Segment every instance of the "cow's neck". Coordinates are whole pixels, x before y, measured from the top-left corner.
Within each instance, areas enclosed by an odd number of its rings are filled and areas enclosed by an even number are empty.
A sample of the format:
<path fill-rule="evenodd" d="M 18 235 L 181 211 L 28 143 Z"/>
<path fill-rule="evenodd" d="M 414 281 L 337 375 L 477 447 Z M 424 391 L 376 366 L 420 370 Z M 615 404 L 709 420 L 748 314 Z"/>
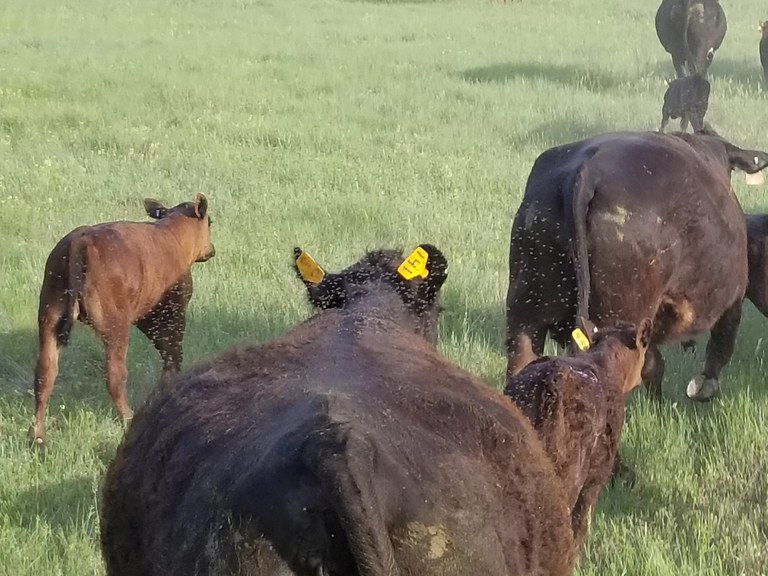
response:
<path fill-rule="evenodd" d="M 185 222 L 186 218 L 168 218 L 154 223 L 155 233 L 163 238 L 157 244 L 157 250 L 163 254 L 158 256 L 163 258 L 163 268 L 172 275 L 178 278 L 192 267 L 197 258 L 194 242 L 185 242 L 185 237 L 192 233 L 190 224 Z"/>

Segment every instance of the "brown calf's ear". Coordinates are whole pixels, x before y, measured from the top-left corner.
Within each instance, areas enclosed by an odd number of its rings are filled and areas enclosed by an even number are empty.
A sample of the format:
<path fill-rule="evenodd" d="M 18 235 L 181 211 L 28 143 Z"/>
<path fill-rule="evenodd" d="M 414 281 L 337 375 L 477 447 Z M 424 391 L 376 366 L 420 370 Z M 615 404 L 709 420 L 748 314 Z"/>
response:
<path fill-rule="evenodd" d="M 650 343 L 651 339 L 653 322 L 650 318 L 646 318 L 641 321 L 637 331 L 636 342 L 638 348 L 647 349 Z"/>
<path fill-rule="evenodd" d="M 151 218 L 156 219 L 161 219 L 165 217 L 168 213 L 168 209 L 160 202 L 154 199 L 150 198 L 145 198 L 143 202 L 144 207 L 146 212 Z"/>
<path fill-rule="evenodd" d="M 195 204 L 195 214 L 199 219 L 203 219 L 207 213 L 208 203 L 207 199 L 203 193 L 197 193 L 195 199 L 194 206 Z"/>

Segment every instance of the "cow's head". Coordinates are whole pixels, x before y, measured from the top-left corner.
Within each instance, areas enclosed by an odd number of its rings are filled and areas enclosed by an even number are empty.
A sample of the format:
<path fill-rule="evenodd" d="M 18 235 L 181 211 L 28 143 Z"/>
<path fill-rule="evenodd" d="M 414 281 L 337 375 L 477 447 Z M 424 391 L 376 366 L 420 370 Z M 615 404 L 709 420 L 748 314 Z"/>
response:
<path fill-rule="evenodd" d="M 294 248 L 294 269 L 306 286 L 310 303 L 318 309 L 346 308 L 358 305 L 377 305 L 386 306 L 387 299 L 391 301 L 393 296 L 401 301 L 415 331 L 434 343 L 437 338 L 437 319 L 440 308 L 438 299 L 439 291 L 447 277 L 447 260 L 437 248 L 429 244 L 423 244 L 406 257 L 398 250 L 379 250 L 369 252 L 357 263 L 338 273 L 328 273 L 300 248 Z M 393 319 L 397 311 L 393 310 Z"/>
<path fill-rule="evenodd" d="M 215 248 L 211 240 L 210 227 L 212 221 L 208 213 L 208 201 L 204 194 L 197 193 L 194 202 L 185 202 L 170 208 L 165 207 L 161 202 L 150 198 L 144 199 L 144 207 L 147 214 L 153 219 L 170 221 L 175 220 L 183 224 L 182 231 L 177 236 L 193 254 L 193 261 L 200 262 L 206 261 L 215 255 Z"/>
<path fill-rule="evenodd" d="M 686 137 L 693 147 L 698 149 L 700 153 L 705 154 L 711 158 L 715 159 L 727 169 L 729 175 L 736 168 L 749 174 L 753 174 L 768 167 L 768 153 L 756 150 L 743 149 L 729 142 L 710 128 Z"/>

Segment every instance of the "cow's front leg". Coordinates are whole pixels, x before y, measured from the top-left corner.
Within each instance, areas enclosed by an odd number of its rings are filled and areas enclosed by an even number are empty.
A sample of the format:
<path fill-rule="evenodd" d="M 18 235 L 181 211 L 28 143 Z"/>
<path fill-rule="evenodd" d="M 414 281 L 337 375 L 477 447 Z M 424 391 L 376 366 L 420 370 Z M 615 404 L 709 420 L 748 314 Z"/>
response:
<path fill-rule="evenodd" d="M 729 361 L 733 353 L 738 329 L 741 317 L 742 301 L 738 300 L 723 314 L 713 327 L 706 351 L 706 358 L 703 373 L 690 380 L 686 391 L 689 398 L 699 401 L 707 401 L 716 395 L 719 389 L 718 379 L 722 369 Z"/>
<path fill-rule="evenodd" d="M 528 323 L 519 324 L 508 315 L 507 336 L 506 343 L 508 362 L 506 379 L 507 383 L 527 365 L 543 355 L 544 346 L 547 330 L 545 326 L 534 326 Z"/>

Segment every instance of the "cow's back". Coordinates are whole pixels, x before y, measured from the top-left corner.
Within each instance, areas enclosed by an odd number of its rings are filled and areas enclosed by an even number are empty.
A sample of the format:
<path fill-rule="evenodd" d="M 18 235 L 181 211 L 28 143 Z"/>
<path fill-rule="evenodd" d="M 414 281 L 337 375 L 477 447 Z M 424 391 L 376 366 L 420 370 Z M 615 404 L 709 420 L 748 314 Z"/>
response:
<path fill-rule="evenodd" d="M 147 573 L 214 573 L 216 564 L 251 557 L 254 548 L 232 545 L 256 524 L 265 535 L 253 545 L 265 551 L 300 547 L 291 537 L 304 530 L 306 541 L 323 540 L 317 525 L 303 521 L 305 508 L 317 510 L 324 530 L 342 529 L 335 511 L 339 505 L 310 472 L 313 446 L 337 441 L 336 455 L 346 451 L 350 438 L 356 439 L 352 458 L 363 458 L 402 573 L 437 574 L 502 574 L 522 572 L 527 562 L 544 574 L 570 574 L 571 559 L 569 514 L 551 465 L 525 417 L 500 396 L 445 360 L 426 341 L 383 320 L 361 320 L 340 312 L 328 311 L 268 345 L 238 349 L 197 370 L 154 397 L 135 419 L 106 481 L 105 535 L 111 550 L 120 550 L 120 561 L 154 563 Z M 281 520 L 277 522 L 256 503 L 266 490 L 276 490 L 272 510 Z M 131 533 L 131 526 L 152 526 L 151 534 Z M 350 564 L 349 551 L 336 555 L 341 567 Z M 243 529 L 237 537 L 223 526 L 228 521 Z M 278 496 L 287 492 L 294 496 L 282 504 Z M 213 552 L 200 555 L 207 545 Z"/>
<path fill-rule="evenodd" d="M 638 322 L 645 317 L 654 317 L 655 334 L 661 341 L 685 338 L 710 329 L 725 309 L 743 296 L 747 278 L 746 232 L 742 210 L 723 173 L 703 159 L 685 142 L 675 136 L 659 137 L 651 135 L 646 139 L 634 140 L 602 148 L 582 168 L 596 185 L 587 213 L 588 249 L 592 283 L 590 314 L 600 323 L 616 320 Z"/>

